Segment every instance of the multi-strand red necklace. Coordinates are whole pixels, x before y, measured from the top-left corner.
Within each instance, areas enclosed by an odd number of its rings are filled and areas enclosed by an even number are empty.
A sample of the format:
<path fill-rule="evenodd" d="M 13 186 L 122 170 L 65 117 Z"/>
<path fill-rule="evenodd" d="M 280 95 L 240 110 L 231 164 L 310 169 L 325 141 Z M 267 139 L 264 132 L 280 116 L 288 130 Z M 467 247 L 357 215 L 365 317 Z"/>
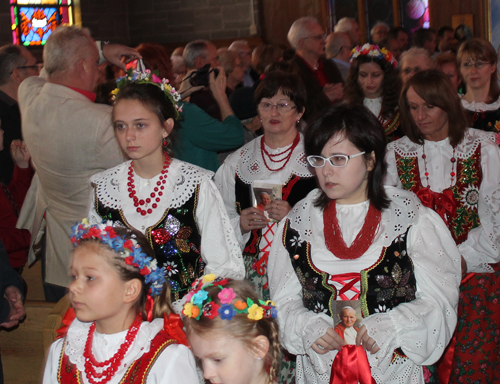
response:
<path fill-rule="evenodd" d="M 95 323 L 94 321 L 90 327 L 84 351 L 85 365 L 85 373 L 88 380 L 91 384 L 100 384 L 107 383 L 114 375 L 118 369 L 125 355 L 136 337 L 142 322 L 142 318 L 141 314 L 138 314 L 132 324 L 128 331 L 124 341 L 116 353 L 109 359 L 103 362 L 98 362 L 95 358 L 92 352 L 93 337 L 95 330 Z M 105 368 L 101 373 L 97 372 L 96 368 Z"/>
<path fill-rule="evenodd" d="M 370 204 L 364 223 L 361 229 L 349 248 L 343 238 L 341 229 L 337 218 L 336 205 L 336 201 L 331 201 L 323 212 L 325 242 L 328 250 L 334 254 L 337 258 L 350 260 L 359 258 L 366 252 L 373 242 L 376 232 L 381 220 L 381 212 Z"/>
<path fill-rule="evenodd" d="M 450 188 L 453 187 L 454 183 L 454 179 L 456 175 L 454 171 L 454 167 L 456 162 L 455 153 L 456 148 L 457 147 L 453 146 L 453 152 L 452 156 L 450 160 L 451 164 L 451 170 L 450 174 L 451 178 Z M 429 172 L 428 172 L 426 159 L 427 157 L 425 153 L 425 145 L 426 144 L 422 145 L 423 155 L 422 153 L 422 158 L 424 162 L 424 167 L 425 171 L 424 176 L 425 174 L 427 184 L 427 188 L 431 189 L 431 187 L 429 181 Z"/>
<path fill-rule="evenodd" d="M 171 163 L 171 159 L 169 155 L 165 152 L 165 160 L 159 179 L 156 184 L 156 187 L 154 187 L 154 191 L 150 193 L 150 197 L 145 199 L 146 200 L 137 198 L 137 193 L 135 189 L 134 177 L 134 173 L 133 169 L 134 165 L 134 161 L 131 161 L 128 171 L 128 181 L 127 185 L 128 187 L 129 197 L 133 199 L 135 208 L 137 212 L 144 216 L 153 212 L 153 209 L 157 208 L 157 203 L 160 202 L 160 197 L 163 195 L 164 185 L 166 182 L 169 167 Z M 152 202 L 151 208 L 143 209 L 140 207 L 146 204 L 146 207 Z"/>
<path fill-rule="evenodd" d="M 270 154 L 265 147 L 265 134 L 261 140 L 261 154 L 265 165 L 268 170 L 273 172 L 278 171 L 282 169 L 287 165 L 291 158 L 293 151 L 299 143 L 300 139 L 300 135 L 297 131 L 297 134 L 291 146 L 287 149 L 281 152 L 273 154 Z M 279 163 L 284 162 L 279 168 L 273 169 L 269 166 L 266 160 L 266 155 L 271 163 Z"/>

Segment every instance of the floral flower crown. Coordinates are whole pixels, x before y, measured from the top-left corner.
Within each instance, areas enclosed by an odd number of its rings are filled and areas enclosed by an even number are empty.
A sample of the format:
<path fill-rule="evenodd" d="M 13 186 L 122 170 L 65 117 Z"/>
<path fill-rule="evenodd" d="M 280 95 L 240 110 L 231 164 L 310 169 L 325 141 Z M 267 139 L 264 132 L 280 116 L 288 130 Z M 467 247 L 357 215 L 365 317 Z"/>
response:
<path fill-rule="evenodd" d="M 150 257 L 143 253 L 141 248 L 135 239 L 126 239 L 116 234 L 112 221 L 103 222 L 100 224 L 90 225 L 87 219 L 83 219 L 81 222 L 72 227 L 72 232 L 71 241 L 76 247 L 82 240 L 89 239 L 96 239 L 109 246 L 125 260 L 126 264 L 139 268 L 140 272 L 145 278 L 146 284 L 150 284 L 150 292 L 151 296 L 159 295 L 162 291 L 163 285 L 166 281 L 165 277 L 166 273 L 165 269 L 157 267 L 157 260 Z"/>
<path fill-rule="evenodd" d="M 245 301 L 237 300 L 233 303 L 234 299 L 236 298 L 236 294 L 232 288 L 223 288 L 230 280 L 226 278 L 217 277 L 213 274 L 209 274 L 203 276 L 193 283 L 193 288 L 186 296 L 187 301 L 182 312 L 187 317 L 199 320 L 202 315 L 207 318 L 212 319 L 219 315 L 221 319 L 230 320 L 237 314 L 246 314 L 249 319 L 257 321 L 263 318 L 277 318 L 277 310 L 274 302 L 258 300 L 258 304 L 248 297 Z M 216 304 L 205 289 L 212 286 L 216 286 L 220 288 L 218 296 L 221 305 Z"/>
<path fill-rule="evenodd" d="M 356 46 L 351 52 L 350 62 L 355 59 L 361 55 L 364 55 L 377 58 L 385 61 L 389 63 L 395 68 L 397 67 L 397 62 L 392 53 L 385 48 L 381 48 L 377 45 L 372 45 L 367 43 L 362 46 Z"/>
<path fill-rule="evenodd" d="M 114 100 L 116 96 L 123 87 L 131 83 L 146 84 L 153 84 L 159 87 L 164 93 L 169 101 L 174 105 L 176 113 L 175 120 L 179 120 L 180 112 L 182 112 L 182 105 L 178 104 L 181 99 L 181 95 L 169 84 L 169 80 L 164 78 L 160 79 L 155 73 L 148 69 L 146 69 L 142 60 L 138 60 L 137 70 L 130 68 L 127 73 L 127 75 L 121 77 L 116 80 L 118 86 L 111 92 L 113 100 Z"/>

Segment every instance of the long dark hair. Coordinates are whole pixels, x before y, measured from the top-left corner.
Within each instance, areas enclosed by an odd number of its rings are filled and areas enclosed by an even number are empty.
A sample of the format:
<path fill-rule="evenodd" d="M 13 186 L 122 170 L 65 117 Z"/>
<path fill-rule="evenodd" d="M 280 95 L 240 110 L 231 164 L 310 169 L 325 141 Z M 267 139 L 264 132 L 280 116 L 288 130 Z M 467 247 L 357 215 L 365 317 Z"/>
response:
<path fill-rule="evenodd" d="M 366 55 L 359 55 L 356 59 L 352 60 L 345 86 L 344 93 L 344 100 L 349 103 L 358 104 L 362 104 L 365 97 L 361 88 L 358 83 L 359 67 L 363 64 L 372 62 L 378 64 L 384 73 L 384 78 L 382 82 L 382 100 L 381 117 L 385 120 L 389 119 L 394 114 L 398 104 L 398 100 L 401 87 L 401 82 L 398 70 L 385 60 L 379 58 Z"/>
<path fill-rule="evenodd" d="M 418 144 L 424 144 L 424 139 L 411 114 L 410 108 L 407 98 L 407 93 L 410 87 L 428 104 L 439 108 L 447 113 L 449 130 L 448 135 L 451 145 L 456 146 L 463 140 L 468 123 L 467 116 L 462 106 L 456 90 L 454 89 L 448 76 L 439 70 L 425 70 L 417 73 L 407 81 L 401 93 L 400 100 L 400 111 L 403 130 L 411 141 Z"/>
<path fill-rule="evenodd" d="M 385 191 L 383 183 L 387 169 L 385 158 L 386 139 L 383 127 L 378 120 L 366 107 L 352 104 L 342 104 L 332 107 L 313 118 L 306 129 L 304 138 L 306 155 L 320 155 L 324 147 L 332 137 L 338 134 L 342 135 L 361 151 L 365 152 L 364 157 L 365 161 L 369 161 L 373 152 L 375 157 L 373 170 L 369 172 L 367 185 L 368 198 L 373 206 L 379 210 L 387 208 L 390 202 Z M 323 191 L 315 203 L 317 207 L 324 209 L 331 200 Z"/>

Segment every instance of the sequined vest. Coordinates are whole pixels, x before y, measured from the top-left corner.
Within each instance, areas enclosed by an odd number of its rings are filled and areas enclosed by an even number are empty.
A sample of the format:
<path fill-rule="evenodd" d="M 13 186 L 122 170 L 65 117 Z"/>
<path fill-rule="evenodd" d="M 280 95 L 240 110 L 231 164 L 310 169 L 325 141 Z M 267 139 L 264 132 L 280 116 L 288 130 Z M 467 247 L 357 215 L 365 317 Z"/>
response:
<path fill-rule="evenodd" d="M 154 226 L 146 229 L 145 234 L 155 253 L 159 265 L 166 268 L 167 276 L 171 286 L 172 301 L 180 299 L 188 292 L 193 281 L 203 274 L 205 266 L 200 253 L 201 238 L 195 216 L 198 203 L 199 185 L 188 201 L 178 208 L 170 208 L 165 211 L 161 220 Z M 121 211 L 108 207 L 103 206 L 96 197 L 96 212 L 105 220 L 120 221 L 127 227 L 132 228 L 123 215 Z"/>
<path fill-rule="evenodd" d="M 292 174 L 288 180 L 282 185 L 282 199 L 288 202 L 292 208 L 297 202 L 298 202 L 307 196 L 309 192 L 316 188 L 316 182 L 314 177 L 305 178 Z M 235 177 L 235 190 L 236 210 L 239 215 L 245 209 L 253 206 L 252 202 L 252 189 L 251 184 L 247 184 L 240 179 L 237 174 Z M 253 230 L 250 235 L 250 238 L 245 247 L 243 254 L 247 256 L 258 257 L 260 250 L 260 243 L 262 235 L 262 230 Z"/>
<path fill-rule="evenodd" d="M 493 132 L 497 133 L 500 132 L 500 109 L 495 110 L 487 111 L 477 111 L 465 110 L 470 115 L 473 122 L 472 127 L 483 131 Z"/>
<path fill-rule="evenodd" d="M 379 114 L 378 119 L 383 126 L 386 137 L 388 143 L 396 140 L 406 135 L 402 131 L 400 123 L 400 117 L 399 108 L 396 108 L 395 112 L 388 120 L 384 120 Z"/>
<path fill-rule="evenodd" d="M 448 188 L 453 194 L 455 202 L 457 208 L 454 216 L 448 218 L 448 227 L 457 245 L 466 240 L 470 230 L 481 225 L 478 213 L 479 190 L 482 180 L 481 155 L 481 144 L 479 144 L 473 154 L 468 159 L 457 159 L 457 174 L 455 186 Z M 404 189 L 417 193 L 423 186 L 420 177 L 420 172 L 417 157 L 404 157 L 395 152 L 397 171 L 400 180 Z"/>
<path fill-rule="evenodd" d="M 177 340 L 171 339 L 169 334 L 165 330 L 161 330 L 151 342 L 150 350 L 135 361 L 131 365 L 126 372 L 119 384 L 143 384 L 147 382 L 148 375 L 158 356 L 170 345 L 177 344 Z M 65 346 L 66 342 L 64 339 L 62 351 L 59 359 L 58 374 L 58 384 L 83 384 L 82 372 L 77 369 L 76 366 L 69 361 L 69 357 L 65 353 Z"/>
<path fill-rule="evenodd" d="M 362 316 L 364 318 L 375 313 L 383 313 L 403 303 L 415 300 L 416 284 L 413 263 L 407 252 L 406 238 L 409 228 L 406 232 L 398 236 L 388 247 L 384 247 L 378 260 L 371 266 L 359 272 L 361 289 L 359 295 Z M 287 249 L 291 262 L 302 288 L 304 307 L 316 313 L 324 313 L 331 317 L 335 314 L 335 302 L 339 299 L 340 293 L 331 282 L 332 276 L 322 271 L 315 266 L 311 256 L 310 243 L 301 240 L 298 232 L 289 226 L 290 222 L 287 220 L 283 234 L 283 245 Z M 404 357 L 404 354 L 400 348 L 394 352 Z"/>

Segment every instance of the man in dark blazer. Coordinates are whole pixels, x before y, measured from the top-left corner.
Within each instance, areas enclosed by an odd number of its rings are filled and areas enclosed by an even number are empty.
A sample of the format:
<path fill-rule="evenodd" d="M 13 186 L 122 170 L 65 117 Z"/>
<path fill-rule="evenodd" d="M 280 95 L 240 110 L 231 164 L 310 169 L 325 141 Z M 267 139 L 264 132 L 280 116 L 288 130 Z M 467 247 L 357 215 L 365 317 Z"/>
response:
<path fill-rule="evenodd" d="M 302 78 L 306 87 L 307 97 L 307 103 L 304 118 L 306 120 L 311 116 L 318 112 L 327 108 L 333 104 L 341 100 L 343 96 L 343 81 L 342 76 L 335 63 L 325 58 L 324 55 L 326 40 L 326 36 L 323 29 L 316 19 L 311 17 L 304 17 L 295 21 L 290 28 L 288 35 L 288 40 L 291 46 L 296 50 L 295 55 L 291 60 L 297 68 L 299 74 Z"/>

